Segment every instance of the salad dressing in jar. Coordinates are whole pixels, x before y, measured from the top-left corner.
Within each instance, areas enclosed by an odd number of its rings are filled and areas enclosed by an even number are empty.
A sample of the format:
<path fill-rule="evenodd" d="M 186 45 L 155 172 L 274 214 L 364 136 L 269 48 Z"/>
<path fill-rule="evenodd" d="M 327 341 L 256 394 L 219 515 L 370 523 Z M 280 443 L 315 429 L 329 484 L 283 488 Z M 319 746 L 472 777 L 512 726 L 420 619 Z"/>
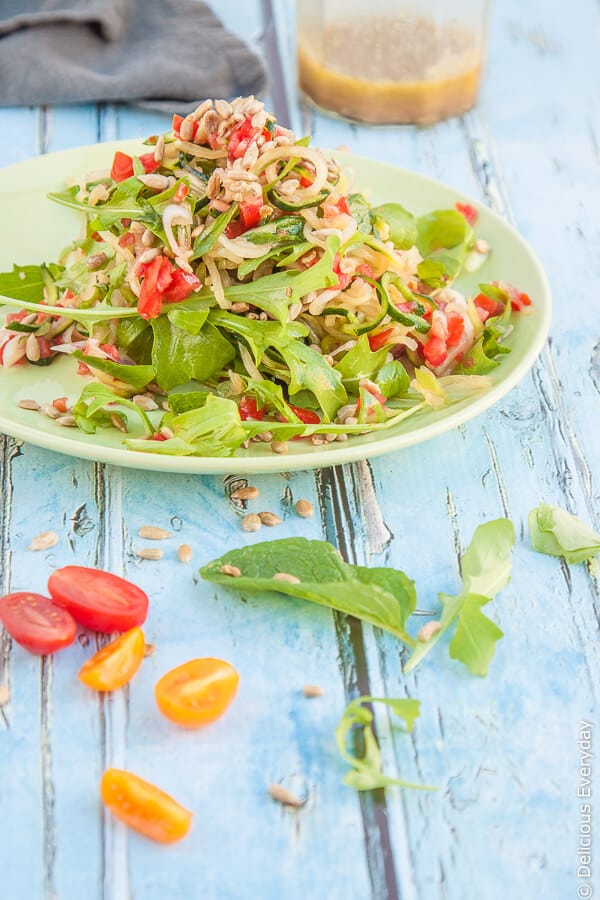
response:
<path fill-rule="evenodd" d="M 312 0 L 298 0 L 298 74 L 300 89 L 318 106 L 344 117 L 374 124 L 391 123 L 427 124 L 467 111 L 475 102 L 483 61 L 483 3 L 465 0 L 462 6 L 478 7 L 479 15 L 460 17 L 460 3 L 453 5 L 452 18 L 441 19 L 435 15 L 435 3 L 423 3 L 403 12 L 396 3 L 381 2 L 370 5 L 371 13 L 366 14 L 364 4 L 326 2 L 317 4 Z"/>

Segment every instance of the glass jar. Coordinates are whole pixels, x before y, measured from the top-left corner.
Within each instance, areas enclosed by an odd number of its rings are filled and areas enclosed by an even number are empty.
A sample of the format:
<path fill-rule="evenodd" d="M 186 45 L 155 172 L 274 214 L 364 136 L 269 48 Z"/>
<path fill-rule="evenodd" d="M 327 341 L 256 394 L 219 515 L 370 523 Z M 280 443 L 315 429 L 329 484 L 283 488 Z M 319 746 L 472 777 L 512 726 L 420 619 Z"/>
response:
<path fill-rule="evenodd" d="M 346 118 L 371 123 L 412 123 L 424 125 L 467 111 L 475 102 L 484 59 L 487 12 L 487 0 L 455 0 L 451 3 L 432 0 L 297 0 L 297 40 L 299 85 L 304 94 L 319 107 Z"/>

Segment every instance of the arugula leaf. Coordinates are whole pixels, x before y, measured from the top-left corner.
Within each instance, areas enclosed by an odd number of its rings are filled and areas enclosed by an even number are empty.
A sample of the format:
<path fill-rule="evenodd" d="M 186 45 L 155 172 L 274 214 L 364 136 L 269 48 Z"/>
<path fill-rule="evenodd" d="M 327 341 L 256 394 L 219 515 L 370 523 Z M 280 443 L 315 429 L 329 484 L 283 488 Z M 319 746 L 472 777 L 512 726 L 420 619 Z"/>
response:
<path fill-rule="evenodd" d="M 364 378 L 372 379 L 384 364 L 389 349 L 386 345 L 376 351 L 371 350 L 367 334 L 363 334 L 358 339 L 355 346 L 346 352 L 334 368 L 340 374 L 345 388 L 351 392 L 358 393 L 358 382 Z"/>
<path fill-rule="evenodd" d="M 549 555 L 563 557 L 570 563 L 577 563 L 585 561 L 600 552 L 600 535 L 575 516 L 555 505 L 543 503 L 530 511 L 528 520 L 531 544 L 535 551 Z"/>
<path fill-rule="evenodd" d="M 514 528 L 509 520 L 500 518 L 478 526 L 468 547 L 461 559 L 462 590 L 456 595 L 439 594 L 442 610 L 440 621 L 440 629 L 427 640 L 418 642 L 404 670 L 408 672 L 416 667 L 453 623 L 458 620 L 456 632 L 450 644 L 450 656 L 465 664 L 473 674 L 485 675 L 495 651 L 495 644 L 502 635 L 502 631 L 481 612 L 481 608 L 491 600 L 509 581 L 511 572 L 510 553 L 514 544 Z"/>
<path fill-rule="evenodd" d="M 242 592 L 277 592 L 313 602 L 366 621 L 391 633 L 409 645 L 415 646 L 404 625 L 416 606 L 414 583 L 403 572 L 386 568 L 368 568 L 344 563 L 335 548 L 327 542 L 300 538 L 285 538 L 232 550 L 200 569 L 201 578 L 221 584 Z M 243 574 L 234 580 L 221 572 L 222 565 L 235 565 Z M 292 574 L 301 580 L 299 584 L 272 579 L 277 572 Z"/>
<path fill-rule="evenodd" d="M 280 349 L 289 343 L 293 338 L 302 338 L 308 335 L 308 327 L 303 323 L 295 321 L 283 325 L 278 322 L 255 320 L 250 319 L 218 309 L 213 309 L 210 314 L 210 322 L 218 327 L 231 332 L 244 339 L 251 351 L 256 364 L 259 365 L 265 352 L 269 348 Z"/>
<path fill-rule="evenodd" d="M 220 214 L 211 225 L 203 230 L 194 243 L 192 261 L 198 259 L 211 250 L 214 245 L 234 216 L 239 208 L 238 203 L 232 203 L 229 209 Z"/>
<path fill-rule="evenodd" d="M 137 197 L 143 188 L 143 184 L 135 176 L 121 182 L 107 202 L 92 207 L 85 201 L 76 200 L 80 188 L 75 185 L 61 192 L 52 192 L 47 195 L 49 199 L 60 204 L 83 212 L 87 215 L 93 215 L 103 226 L 110 227 L 125 217 L 155 225 L 159 222 L 159 216 L 148 202 L 143 200 L 138 201 Z"/>
<path fill-rule="evenodd" d="M 157 385 L 165 390 L 187 383 L 191 380 L 205 381 L 229 363 L 235 356 L 235 349 L 210 322 L 206 322 L 200 331 L 194 335 L 172 323 L 165 314 L 151 321 L 154 334 L 152 357 Z"/>
<path fill-rule="evenodd" d="M 417 242 L 417 222 L 414 216 L 399 203 L 386 203 L 372 209 L 370 214 L 376 230 L 380 219 L 389 226 L 389 236 L 384 239 L 391 240 L 398 249 L 408 250 Z"/>
<path fill-rule="evenodd" d="M 404 366 L 397 360 L 393 360 L 384 364 L 377 374 L 375 379 L 381 393 L 387 398 L 396 397 L 407 392 L 410 385 L 410 378 Z"/>
<path fill-rule="evenodd" d="M 362 193 L 353 193 L 348 195 L 347 202 L 352 216 L 357 222 L 357 227 L 359 232 L 365 234 L 371 234 L 372 230 L 370 210 L 370 205 Z"/>
<path fill-rule="evenodd" d="M 373 703 L 382 703 L 389 707 L 393 713 L 404 721 L 407 733 L 411 731 L 415 720 L 420 715 L 420 701 L 406 698 L 392 699 L 367 696 L 359 696 L 349 703 L 335 731 L 336 742 L 341 756 L 353 767 L 344 777 L 343 782 L 359 791 L 377 789 L 395 785 L 405 788 L 412 788 L 424 790 L 437 790 L 433 786 L 417 784 L 389 777 L 382 772 L 380 750 L 372 727 L 373 713 L 367 706 Z M 347 750 L 348 736 L 354 729 L 361 729 L 360 736 L 364 749 L 364 755 L 358 758 Z"/>
<path fill-rule="evenodd" d="M 69 355 L 78 360 L 83 362 L 91 368 L 96 369 L 123 383 L 132 387 L 140 389 L 154 379 L 156 373 L 152 365 L 130 365 L 117 363 L 109 359 L 100 358 L 84 354 L 81 350 L 77 350 Z"/>
<path fill-rule="evenodd" d="M 174 433 L 175 437 L 163 442 L 130 440 L 126 442 L 129 448 L 146 452 L 225 457 L 231 455 L 250 434 L 241 422 L 237 405 L 234 401 L 208 393 L 204 404 L 171 417 L 168 422 Z M 257 423 L 257 430 L 264 429 L 264 425 Z"/>
<path fill-rule="evenodd" d="M 299 244 L 278 244 L 273 247 L 261 257 L 247 259 L 238 266 L 238 278 L 243 279 L 257 269 L 266 260 L 273 259 L 277 266 L 284 266 L 296 261 L 301 256 L 314 246 L 309 242 L 304 241 Z"/>
<path fill-rule="evenodd" d="M 116 394 L 107 386 L 93 381 L 84 387 L 77 401 L 73 406 L 72 413 L 80 429 L 87 433 L 95 433 L 97 426 L 112 427 L 111 414 L 122 408 L 135 413 L 141 420 L 145 433 L 151 435 L 154 429 L 146 413 L 134 403 Z M 107 411 L 106 406 L 111 406 Z"/>
<path fill-rule="evenodd" d="M 0 305 L 14 299 L 38 303 L 44 298 L 44 287 L 47 283 L 48 275 L 54 280 L 59 277 L 63 270 L 61 266 L 52 263 L 47 266 L 43 265 L 29 265 L 23 266 L 13 265 L 13 271 L 0 273 L 0 294 L 4 295 L 0 300 Z"/>
<path fill-rule="evenodd" d="M 302 272 L 279 272 L 245 284 L 235 284 L 224 288 L 225 298 L 232 302 L 247 302 L 267 312 L 270 316 L 284 325 L 288 323 L 288 307 L 300 300 L 311 291 L 333 286 L 338 283 L 338 277 L 333 271 L 333 263 L 340 244 L 339 238 L 331 235 L 327 240 L 326 249 L 318 263 Z M 212 291 L 203 291 L 200 296 L 212 296 Z"/>

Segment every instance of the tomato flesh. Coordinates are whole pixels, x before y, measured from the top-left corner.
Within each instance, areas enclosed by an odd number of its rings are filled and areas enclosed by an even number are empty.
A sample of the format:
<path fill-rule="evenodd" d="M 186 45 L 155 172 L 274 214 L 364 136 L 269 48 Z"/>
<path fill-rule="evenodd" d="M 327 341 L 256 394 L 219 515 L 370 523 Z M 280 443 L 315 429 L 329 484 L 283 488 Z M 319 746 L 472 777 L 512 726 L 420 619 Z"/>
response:
<path fill-rule="evenodd" d="M 77 627 L 75 620 L 68 611 L 57 606 L 48 598 L 38 594 L 26 592 L 16 592 L 0 598 L 0 620 L 6 630 L 16 642 L 29 651 L 36 654 L 49 654 L 70 645 L 75 639 Z"/>
<path fill-rule="evenodd" d="M 445 341 L 441 337 L 431 336 L 423 346 L 423 354 L 425 359 L 435 368 L 443 364 L 447 358 L 448 354 Z"/>
<path fill-rule="evenodd" d="M 289 404 L 290 408 L 301 421 L 305 424 L 320 424 L 320 419 L 317 413 L 312 410 L 302 408 Z"/>
<path fill-rule="evenodd" d="M 118 150 L 115 154 L 110 174 L 112 179 L 116 182 L 120 182 L 133 176 L 134 172 L 132 157 Z"/>
<path fill-rule="evenodd" d="M 387 343 L 390 336 L 394 330 L 393 328 L 388 328 L 374 334 L 369 333 L 368 336 L 369 345 L 372 352 L 374 352 L 382 348 Z"/>
<path fill-rule="evenodd" d="M 54 602 L 68 610 L 76 621 L 90 629 L 108 633 L 122 632 L 143 624 L 147 616 L 148 606 L 148 597 L 140 588 L 116 575 L 96 569 L 77 566 L 67 566 L 57 570 L 49 577 L 48 588 Z"/>
<path fill-rule="evenodd" d="M 192 660 L 166 673 L 155 685 L 155 697 L 158 708 L 166 718 L 183 727 L 195 728 L 208 724 L 221 716 L 233 700 L 237 692 L 239 676 L 236 670 L 226 661 L 212 658 L 202 658 Z"/>
<path fill-rule="evenodd" d="M 95 655 L 85 662 L 78 674 L 79 681 L 96 691 L 113 691 L 127 684 L 133 677 L 141 665 L 145 651 L 145 642 L 143 632 L 138 626 L 126 632 L 106 646 L 100 649 Z"/>
<path fill-rule="evenodd" d="M 474 224 L 478 218 L 478 213 L 476 209 L 470 204 L 466 203 L 456 202 L 455 207 L 458 212 L 465 218 L 470 225 Z"/>
<path fill-rule="evenodd" d="M 102 801 L 119 820 L 145 836 L 160 843 L 172 843 L 184 837 L 189 830 L 193 814 L 181 805 L 165 792 L 131 772 L 115 769 L 108 769 L 103 773 L 100 789 Z"/>
<path fill-rule="evenodd" d="M 239 408 L 240 418 L 243 420 L 253 419 L 251 420 L 263 420 L 266 411 L 264 407 L 258 408 L 256 399 L 249 396 L 244 396 L 239 403 Z"/>

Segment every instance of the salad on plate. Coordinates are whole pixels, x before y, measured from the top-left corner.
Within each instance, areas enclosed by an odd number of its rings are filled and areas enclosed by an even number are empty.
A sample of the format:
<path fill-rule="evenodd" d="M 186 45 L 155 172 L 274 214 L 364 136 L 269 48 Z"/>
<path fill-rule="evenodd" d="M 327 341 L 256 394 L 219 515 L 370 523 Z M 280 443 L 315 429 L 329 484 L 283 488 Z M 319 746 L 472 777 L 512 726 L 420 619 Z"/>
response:
<path fill-rule="evenodd" d="M 491 249 L 475 236 L 476 209 L 465 203 L 416 217 L 396 201 L 373 206 L 329 155 L 280 125 L 259 100 L 251 97 L 203 102 L 187 117 L 174 116 L 171 131 L 147 139 L 147 151 L 134 157 L 117 150 L 109 169 L 88 173 L 49 199 L 83 213 L 83 231 L 54 262 L 18 266 L 0 276 L 0 304 L 10 307 L 0 331 L 0 370 L 20 365 L 47 366 L 66 353 L 82 377 L 80 396 L 41 405 L 33 398 L 18 402 L 32 414 L 56 418 L 56 427 L 75 427 L 91 435 L 99 428 L 119 429 L 128 449 L 181 456 L 230 456 L 259 441 L 284 454 L 291 439 L 321 444 L 388 429 L 425 407 L 440 408 L 487 390 L 490 371 L 500 364 L 516 317 L 532 305 L 529 296 L 506 282 L 482 283 L 473 297 L 459 292 L 454 282 L 461 271 L 475 272 Z"/>

